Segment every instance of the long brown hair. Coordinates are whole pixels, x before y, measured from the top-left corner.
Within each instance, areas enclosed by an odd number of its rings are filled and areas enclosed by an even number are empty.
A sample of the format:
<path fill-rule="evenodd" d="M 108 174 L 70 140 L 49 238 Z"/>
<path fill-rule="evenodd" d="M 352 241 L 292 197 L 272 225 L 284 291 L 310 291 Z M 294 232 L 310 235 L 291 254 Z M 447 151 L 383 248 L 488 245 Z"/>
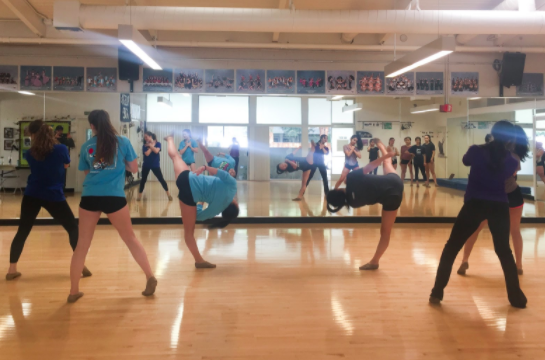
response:
<path fill-rule="evenodd" d="M 30 153 L 35 160 L 42 161 L 53 151 L 54 145 L 58 143 L 54 136 L 54 133 L 52 127 L 41 120 L 35 120 L 29 124 L 28 129 L 31 135 L 34 135 L 30 149 Z"/>
<path fill-rule="evenodd" d="M 109 115 L 105 110 L 93 110 L 88 117 L 88 122 L 94 126 L 97 138 L 97 145 L 95 158 L 94 162 L 101 162 L 110 165 L 114 163 L 114 158 L 116 154 L 118 142 L 117 132 L 111 123 Z"/>

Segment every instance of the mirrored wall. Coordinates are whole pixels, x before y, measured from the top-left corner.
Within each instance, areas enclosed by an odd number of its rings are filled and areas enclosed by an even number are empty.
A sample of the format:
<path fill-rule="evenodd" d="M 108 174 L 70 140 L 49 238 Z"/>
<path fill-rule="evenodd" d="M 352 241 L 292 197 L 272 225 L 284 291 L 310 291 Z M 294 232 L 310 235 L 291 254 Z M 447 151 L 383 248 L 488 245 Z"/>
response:
<path fill-rule="evenodd" d="M 326 210 L 324 176 L 329 190 L 334 188 L 344 168 L 345 158 L 343 148 L 355 133 L 362 137 L 363 145 L 358 163 L 361 167 L 370 162 L 370 138 L 379 138 L 386 144 L 391 143 L 398 153 L 397 170 L 400 177 L 405 168 L 405 197 L 398 216 L 415 217 L 455 217 L 463 203 L 463 184 L 469 169 L 460 161 L 470 145 L 483 143 L 494 122 L 504 119 L 515 122 L 523 127 L 532 142 L 533 156 L 522 164 L 519 181 L 527 198 L 524 217 L 544 217 L 545 185 L 536 166 L 535 153 L 545 141 L 545 117 L 539 118 L 545 111 L 543 100 L 527 98 L 451 98 L 452 112 L 427 111 L 443 102 L 443 98 L 399 98 L 380 96 L 348 97 L 336 100 L 324 97 L 304 96 L 243 96 L 143 93 L 130 94 L 129 122 L 120 122 L 123 112 L 119 93 L 77 93 L 49 92 L 32 95 L 0 92 L 0 121 L 2 125 L 4 146 L 1 152 L 2 182 L 0 217 L 7 219 L 20 217 L 21 190 L 25 187 L 29 171 L 21 155 L 30 147 L 30 139 L 24 135 L 24 125 L 32 120 L 44 118 L 54 126 L 63 125 L 63 136 L 73 138 L 75 147 L 70 149 L 72 164 L 68 171 L 66 185 L 69 204 L 77 216 L 84 175 L 76 169 L 81 146 L 91 135 L 86 114 L 95 109 L 103 109 L 109 112 L 114 126 L 120 134 L 129 138 L 139 157 L 140 167 L 144 158 L 144 130 L 155 134 L 159 143 L 169 133 L 174 132 L 177 151 L 186 152 L 188 142 L 195 151 L 193 155 L 196 168 L 205 165 L 207 156 L 237 159 L 238 198 L 242 217 L 259 217 L 381 216 L 380 205 L 342 211 L 333 215 Z M 162 187 L 153 174 L 149 175 L 142 194 L 142 201 L 138 201 L 141 167 L 139 173 L 127 177 L 127 191 L 131 212 L 134 217 L 180 217 L 178 201 L 169 202 Z M 294 201 L 302 185 L 302 171 L 278 172 L 278 164 L 284 163 L 286 156 L 307 157 L 311 141 L 318 142 L 325 134 L 327 152 L 314 158 L 318 162 L 323 161 L 324 171 L 317 170 L 312 175 L 302 201 Z M 434 148 L 435 173 L 440 185 L 426 187 L 419 170 L 420 183 L 410 182 L 416 170 L 401 160 L 410 158 L 404 151 L 416 144 L 416 137 L 424 143 L 427 134 Z M 172 163 L 163 145 L 160 160 L 160 167 L 172 193 L 177 194 Z M 361 105 L 361 110 L 349 112 L 345 109 L 355 104 Z M 44 210 L 40 217 L 50 217 Z"/>

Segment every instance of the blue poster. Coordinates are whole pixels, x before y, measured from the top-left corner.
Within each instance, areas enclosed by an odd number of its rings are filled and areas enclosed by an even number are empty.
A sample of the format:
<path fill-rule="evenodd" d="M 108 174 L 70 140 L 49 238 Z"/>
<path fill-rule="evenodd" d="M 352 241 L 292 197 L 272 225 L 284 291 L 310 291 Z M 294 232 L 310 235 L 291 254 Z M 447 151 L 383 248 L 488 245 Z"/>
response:
<path fill-rule="evenodd" d="M 325 71 L 297 71 L 297 78 L 298 82 L 297 87 L 297 94 L 325 94 Z"/>
<path fill-rule="evenodd" d="M 125 94 L 121 93 L 120 96 L 120 121 L 123 122 L 131 122 L 130 98 L 130 94 Z"/>

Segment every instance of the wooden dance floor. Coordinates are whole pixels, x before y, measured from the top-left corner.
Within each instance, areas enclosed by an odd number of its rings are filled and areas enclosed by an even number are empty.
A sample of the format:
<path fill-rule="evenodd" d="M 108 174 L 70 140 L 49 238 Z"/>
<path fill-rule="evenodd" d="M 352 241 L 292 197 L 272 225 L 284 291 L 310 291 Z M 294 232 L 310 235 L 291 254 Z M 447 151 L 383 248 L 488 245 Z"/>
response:
<path fill-rule="evenodd" d="M 300 187 L 300 181 L 286 181 L 250 182 L 242 181 L 238 182 L 238 197 L 241 217 L 309 217 L 332 216 L 381 216 L 381 205 L 368 206 L 361 208 L 348 210 L 344 209 L 336 214 L 330 214 L 327 210 L 321 182 L 312 181 L 305 195 L 305 202 L 294 202 L 290 200 L 296 197 Z M 463 204 L 463 191 L 432 186 L 431 188 L 410 186 L 406 183 L 403 203 L 397 216 L 414 217 L 456 217 Z M 169 202 L 162 188 L 158 182 L 152 181 L 147 183 L 144 193 L 143 201 L 137 203 L 138 186 L 126 191 L 132 218 L 181 217 L 180 209 L 176 198 L 178 191 L 173 182 L 169 182 L 169 187 L 175 197 L 175 201 Z M 7 193 L 0 196 L 0 218 L 5 219 L 19 218 L 22 197 L 19 193 L 15 195 Z M 545 202 L 526 201 L 523 217 L 545 217 Z M 76 216 L 79 210 L 80 193 L 68 195 L 67 200 Z M 46 210 L 42 210 L 39 217 L 50 217 Z"/>
<path fill-rule="evenodd" d="M 136 226 L 135 230 L 145 247 L 159 283 L 155 297 L 146 298 L 140 295 L 145 285 L 144 276 L 111 226 L 98 226 L 87 263 L 94 276 L 80 281 L 85 296 L 73 305 L 65 303 L 69 287 L 69 263 L 71 255 L 66 233 L 58 226 L 36 227 L 31 234 L 19 264 L 22 277 L 15 281 L 0 280 L 0 355 L 5 360 L 56 359 L 310 359 L 434 359 L 543 359 L 545 352 L 545 292 L 543 284 L 545 269 L 545 226 L 524 226 L 524 275 L 519 278 L 528 299 L 528 309 L 512 309 L 508 303 L 501 269 L 492 247 L 490 232 L 484 230 L 474 250 L 466 277 L 453 274 L 441 307 L 429 306 L 428 300 L 440 254 L 452 225 L 395 225 L 391 242 L 378 271 L 362 272 L 357 269 L 372 257 L 379 234 L 379 224 L 331 227 L 316 225 L 292 227 L 234 226 L 222 231 L 197 228 L 195 236 L 206 259 L 219 265 L 214 270 L 195 270 L 190 253 L 182 240 L 182 228 L 178 226 Z M 8 266 L 9 246 L 17 228 L 4 226 L 0 230 L 0 255 L 6 271 Z"/>

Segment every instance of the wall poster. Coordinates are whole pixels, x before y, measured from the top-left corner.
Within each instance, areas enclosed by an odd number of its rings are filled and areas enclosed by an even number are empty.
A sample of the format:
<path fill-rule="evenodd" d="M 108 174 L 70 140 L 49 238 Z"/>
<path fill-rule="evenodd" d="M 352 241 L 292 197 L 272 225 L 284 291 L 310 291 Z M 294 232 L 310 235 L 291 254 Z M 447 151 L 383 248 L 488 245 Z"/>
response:
<path fill-rule="evenodd" d="M 205 92 L 210 93 L 234 93 L 235 79 L 234 69 L 206 69 L 205 72 Z"/>
<path fill-rule="evenodd" d="M 90 92 L 117 92 L 117 68 L 90 67 L 87 68 L 86 81 L 86 90 Z"/>
<path fill-rule="evenodd" d="M 168 92 L 172 92 L 172 84 L 173 74 L 172 69 L 155 70 L 150 68 L 143 68 L 143 92 L 158 92 L 163 93 Z"/>
<path fill-rule="evenodd" d="M 274 94 L 295 94 L 295 81 L 296 77 L 295 75 L 295 71 L 291 70 L 267 70 L 267 93 Z"/>
<path fill-rule="evenodd" d="M 526 96 L 535 97 L 539 97 L 544 96 L 544 88 L 543 90 L 544 80 L 543 73 L 524 73 L 522 79 L 522 84 L 517 87 L 517 96 L 523 97 Z"/>
<path fill-rule="evenodd" d="M 414 94 L 415 87 L 414 76 L 414 72 L 411 72 L 403 74 L 390 78 L 386 78 L 387 90 L 387 94 L 396 95 L 410 95 Z"/>
<path fill-rule="evenodd" d="M 249 94 L 259 94 L 265 92 L 265 70 L 240 69 L 236 69 L 236 91 Z"/>
<path fill-rule="evenodd" d="M 384 72 L 380 71 L 357 71 L 357 93 L 364 95 L 377 95 L 384 94 Z"/>
<path fill-rule="evenodd" d="M 309 70 L 307 71 L 297 71 L 297 94 L 325 94 L 325 71 L 321 71 Z"/>
<path fill-rule="evenodd" d="M 85 70 L 84 67 L 65 67 L 55 66 L 53 69 L 53 90 L 62 91 L 84 91 L 84 74 Z"/>
<path fill-rule="evenodd" d="M 355 71 L 348 71 L 342 70 L 340 71 L 327 71 L 326 93 L 330 94 L 349 95 L 356 93 L 356 75 Z"/>
<path fill-rule="evenodd" d="M 52 70 L 51 66 L 21 66 L 20 77 L 20 90 L 29 90 L 38 91 L 51 90 L 51 82 Z"/>
<path fill-rule="evenodd" d="M 479 72 L 451 72 L 451 95 L 478 95 L 479 89 Z"/>
<path fill-rule="evenodd" d="M 200 69 L 194 69 L 176 68 L 174 71 L 174 92 L 190 93 L 194 93 L 203 92 L 204 88 L 204 70 Z"/>
<path fill-rule="evenodd" d="M 0 90 L 17 90 L 19 81 L 18 70 L 18 65 L 0 65 Z"/>
<path fill-rule="evenodd" d="M 416 72 L 416 82 L 415 80 L 416 94 L 419 95 L 444 95 L 444 76 L 443 72 Z"/>
<path fill-rule="evenodd" d="M 131 122 L 131 109 L 130 98 L 130 94 L 125 94 L 121 93 L 120 96 L 120 121 L 123 122 Z"/>

